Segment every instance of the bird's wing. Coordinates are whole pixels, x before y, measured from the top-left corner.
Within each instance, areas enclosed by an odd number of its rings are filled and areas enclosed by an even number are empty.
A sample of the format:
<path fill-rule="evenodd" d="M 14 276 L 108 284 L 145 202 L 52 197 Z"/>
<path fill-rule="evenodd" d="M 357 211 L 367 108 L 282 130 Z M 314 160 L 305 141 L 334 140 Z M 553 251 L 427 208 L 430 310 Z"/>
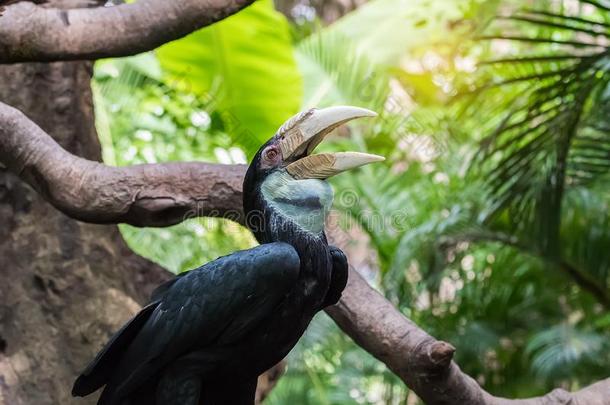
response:
<path fill-rule="evenodd" d="M 331 283 L 323 304 L 322 309 L 328 306 L 335 305 L 339 300 L 347 284 L 348 279 L 349 267 L 347 259 L 342 250 L 333 246 L 329 246 L 332 260 Z"/>
<path fill-rule="evenodd" d="M 175 359 L 193 350 L 220 344 L 230 343 L 222 333 L 227 330 L 238 331 L 242 335 L 231 333 L 231 339 L 241 339 L 264 317 L 271 313 L 294 285 L 298 277 L 300 265 L 298 254 L 293 247 L 285 243 L 276 242 L 262 245 L 252 249 L 238 252 L 218 259 L 188 273 L 157 291 L 155 296 L 160 302 L 128 349 L 118 368 L 112 382 L 118 396 L 126 395 Z"/>
<path fill-rule="evenodd" d="M 179 280 L 183 277 L 190 273 L 192 271 L 186 271 L 179 274 L 175 277 L 165 282 L 160 285 L 152 292 L 150 300 L 151 302 L 160 301 L 164 296 L 167 291 Z"/>

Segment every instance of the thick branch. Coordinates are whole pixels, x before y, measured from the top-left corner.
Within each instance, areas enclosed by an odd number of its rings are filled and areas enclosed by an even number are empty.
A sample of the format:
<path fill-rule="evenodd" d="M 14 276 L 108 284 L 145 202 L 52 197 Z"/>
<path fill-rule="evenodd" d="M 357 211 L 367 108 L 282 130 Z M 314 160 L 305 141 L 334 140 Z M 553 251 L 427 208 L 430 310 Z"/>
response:
<path fill-rule="evenodd" d="M 610 378 L 573 393 L 558 389 L 542 397 L 518 400 L 512 400 L 495 397 L 483 390 L 474 379 L 463 373 L 452 360 L 455 349 L 449 344 L 435 339 L 422 330 L 398 311 L 394 306 L 375 290 L 355 271 L 350 271 L 349 282 L 341 300 L 336 306 L 327 309 L 327 313 L 334 319 L 344 332 L 353 338 L 355 342 L 385 364 L 409 386 L 428 405 L 466 404 L 471 405 L 540 405 L 563 404 L 586 405 L 610 405 Z"/>
<path fill-rule="evenodd" d="M 254 0 L 141 0 L 136 2 L 112 7 L 103 7 L 62 10 L 54 8 L 46 8 L 27 2 L 21 2 L 7 6 L 0 17 L 0 63 L 9 63 L 37 61 L 42 62 L 64 60 L 79 60 L 126 56 L 154 49 L 163 44 L 180 38 L 194 31 L 230 16 L 253 2 Z"/>
<path fill-rule="evenodd" d="M 73 218 L 92 223 L 126 223 L 138 226 L 168 226 L 196 216 L 221 216 L 240 221 L 242 209 L 241 185 L 245 169 L 244 165 L 224 165 L 197 163 L 146 164 L 127 167 L 112 167 L 72 155 L 59 146 L 50 136 L 16 109 L 0 102 L 0 162 L 10 170 L 18 175 L 58 209 Z"/>

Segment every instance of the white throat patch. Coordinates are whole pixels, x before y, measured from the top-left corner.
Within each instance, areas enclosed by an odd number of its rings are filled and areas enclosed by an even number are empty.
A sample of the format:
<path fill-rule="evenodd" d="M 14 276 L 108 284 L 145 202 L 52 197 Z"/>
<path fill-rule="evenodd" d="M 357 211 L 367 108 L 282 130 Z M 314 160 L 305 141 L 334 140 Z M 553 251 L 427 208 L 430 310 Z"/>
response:
<path fill-rule="evenodd" d="M 334 194 L 332 188 L 329 183 L 323 180 L 313 179 L 296 180 L 284 170 L 270 174 L 262 183 L 261 189 L 264 199 L 278 212 L 291 220 L 305 230 L 318 234 L 323 231 L 326 217 L 332 206 Z"/>

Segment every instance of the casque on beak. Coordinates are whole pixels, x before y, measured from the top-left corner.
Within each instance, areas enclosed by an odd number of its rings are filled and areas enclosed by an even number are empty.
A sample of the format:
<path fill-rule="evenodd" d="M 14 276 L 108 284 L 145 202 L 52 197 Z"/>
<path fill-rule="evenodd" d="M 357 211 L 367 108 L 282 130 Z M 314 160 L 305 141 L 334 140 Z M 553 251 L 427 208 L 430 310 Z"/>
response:
<path fill-rule="evenodd" d="M 371 163 L 386 160 L 381 156 L 357 152 L 347 152 L 325 153 L 310 155 L 313 150 L 319 145 L 328 134 L 341 125 L 356 118 L 377 116 L 375 112 L 363 108 L 347 106 L 337 106 L 321 109 L 311 109 L 292 118 L 283 125 L 278 132 L 280 139 L 279 143 L 283 159 L 287 163 L 286 170 L 296 179 L 325 179 L 345 171 Z"/>

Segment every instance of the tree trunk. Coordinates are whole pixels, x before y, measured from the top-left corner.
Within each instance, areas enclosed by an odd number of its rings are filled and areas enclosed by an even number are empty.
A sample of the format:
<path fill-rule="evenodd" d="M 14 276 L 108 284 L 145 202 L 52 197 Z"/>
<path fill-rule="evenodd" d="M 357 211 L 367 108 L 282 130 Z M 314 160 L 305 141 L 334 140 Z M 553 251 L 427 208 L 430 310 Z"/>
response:
<path fill-rule="evenodd" d="M 33 190 L 14 175 L 0 168 L 0 307 L 0 405 L 94 404 L 97 397 L 77 400 L 70 396 L 72 382 L 112 334 L 136 312 L 152 287 L 167 276 L 161 268 L 137 256 L 128 249 L 116 227 L 86 224 L 68 218 L 46 202 Z M 66 149 L 80 156 L 95 160 L 101 160 L 100 147 L 96 133 L 90 84 L 92 69 L 91 62 L 59 62 L 50 64 L 42 63 L 0 66 L 0 100 L 17 107 L 49 133 Z"/>

